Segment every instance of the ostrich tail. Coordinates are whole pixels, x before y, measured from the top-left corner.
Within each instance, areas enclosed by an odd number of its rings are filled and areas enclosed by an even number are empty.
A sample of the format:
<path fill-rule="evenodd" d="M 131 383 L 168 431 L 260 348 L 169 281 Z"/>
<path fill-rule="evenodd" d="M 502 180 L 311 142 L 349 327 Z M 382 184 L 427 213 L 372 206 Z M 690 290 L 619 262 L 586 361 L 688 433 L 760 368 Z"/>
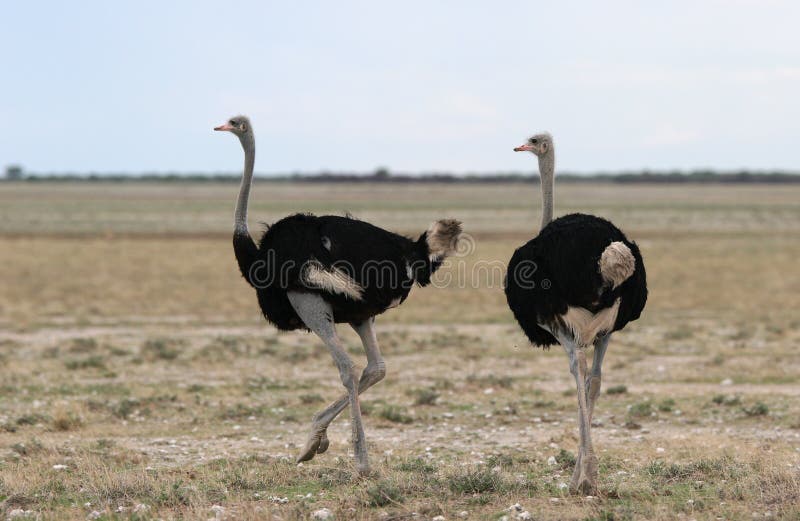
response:
<path fill-rule="evenodd" d="M 462 232 L 461 222 L 453 219 L 444 219 L 432 223 L 429 227 L 419 238 L 415 244 L 415 262 L 414 277 L 417 283 L 424 286 L 430 283 L 431 277 L 440 266 L 444 259 L 456 252 L 458 242 Z"/>
<path fill-rule="evenodd" d="M 635 268 L 635 259 L 629 247 L 623 242 L 619 241 L 614 241 L 603 252 L 598 263 L 599 271 L 605 282 L 611 284 L 613 289 L 615 289 L 633 275 Z"/>
<path fill-rule="evenodd" d="M 432 223 L 426 232 L 420 237 L 420 241 L 424 239 L 426 245 L 428 250 L 428 256 L 431 261 L 440 261 L 455 252 L 462 230 L 460 221 L 449 219 L 444 219 Z"/>
<path fill-rule="evenodd" d="M 243 232 L 238 231 L 234 234 L 233 241 L 234 252 L 241 274 L 250 285 L 255 287 L 252 270 L 254 264 L 258 258 L 258 249 L 255 243 L 249 233 L 245 231 Z"/>

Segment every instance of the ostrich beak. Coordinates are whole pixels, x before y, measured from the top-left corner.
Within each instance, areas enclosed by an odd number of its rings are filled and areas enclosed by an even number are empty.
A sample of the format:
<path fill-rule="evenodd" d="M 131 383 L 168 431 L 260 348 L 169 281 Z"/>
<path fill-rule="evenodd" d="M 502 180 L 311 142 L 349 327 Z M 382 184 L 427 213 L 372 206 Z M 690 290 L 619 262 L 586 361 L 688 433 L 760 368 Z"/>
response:
<path fill-rule="evenodd" d="M 526 144 L 514 148 L 515 153 L 516 152 L 525 151 L 529 151 L 533 152 L 534 148 L 530 145 Z"/>
<path fill-rule="evenodd" d="M 221 125 L 214 128 L 215 131 L 232 131 L 233 129 L 234 128 L 230 125 L 226 123 L 226 124 Z"/>

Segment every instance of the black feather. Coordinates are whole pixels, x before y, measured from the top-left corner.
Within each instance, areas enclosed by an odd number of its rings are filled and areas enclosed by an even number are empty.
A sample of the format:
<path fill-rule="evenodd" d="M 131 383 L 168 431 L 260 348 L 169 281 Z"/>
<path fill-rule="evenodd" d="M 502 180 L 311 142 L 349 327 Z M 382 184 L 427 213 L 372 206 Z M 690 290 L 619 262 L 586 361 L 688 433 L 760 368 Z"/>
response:
<path fill-rule="evenodd" d="M 243 275 L 256 290 L 261 309 L 265 317 L 280 330 L 306 328 L 288 300 L 288 291 L 314 292 L 320 295 L 333 307 L 335 322 L 360 322 L 383 312 L 398 301 L 404 301 L 414 283 L 428 285 L 431 276 L 442 262 L 430 262 L 425 233 L 416 241 L 353 218 L 337 216 L 316 216 L 308 214 L 296 214 L 280 220 L 269 227 L 263 235 L 257 248 L 250 238 L 234 236 L 234 249 Z M 344 272 L 363 289 L 363 298 L 359 300 L 343 295 L 307 287 L 302 278 L 303 267 L 310 261 L 316 261 L 326 268 L 335 268 Z M 407 276 L 410 265 L 412 277 Z"/>
<path fill-rule="evenodd" d="M 549 346 L 557 343 L 553 335 L 538 325 L 552 323 L 556 316 L 566 313 L 568 306 L 582 307 L 594 312 L 611 306 L 617 298 L 621 300 L 614 331 L 623 329 L 628 322 L 638 319 L 647 301 L 646 273 L 639 248 L 609 221 L 595 216 L 583 214 L 570 214 L 552 221 L 533 239 L 515 251 L 509 263 L 505 286 L 508 304 L 521 327 L 532 343 L 539 346 Z M 598 261 L 605 248 L 613 241 L 621 241 L 629 247 L 635 259 L 635 270 L 632 276 L 614 290 L 607 285 L 598 271 Z"/>

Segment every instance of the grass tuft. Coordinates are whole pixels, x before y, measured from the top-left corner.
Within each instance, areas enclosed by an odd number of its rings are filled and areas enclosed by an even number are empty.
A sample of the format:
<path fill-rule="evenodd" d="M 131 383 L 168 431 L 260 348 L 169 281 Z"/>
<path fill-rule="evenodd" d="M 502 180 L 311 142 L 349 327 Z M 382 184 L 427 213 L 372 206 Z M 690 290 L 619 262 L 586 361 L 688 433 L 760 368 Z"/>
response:
<path fill-rule="evenodd" d="M 366 493 L 367 497 L 366 501 L 367 505 L 374 507 L 381 507 L 393 504 L 403 503 L 404 499 L 403 491 L 395 484 L 387 480 L 381 480 L 367 488 Z"/>
<path fill-rule="evenodd" d="M 672 412 L 676 404 L 675 400 L 671 398 L 668 398 L 663 400 L 659 403 L 657 407 L 658 411 L 663 412 Z"/>
<path fill-rule="evenodd" d="M 751 417 L 764 416 L 768 415 L 769 411 L 768 406 L 764 403 L 759 401 L 752 405 L 748 407 L 743 407 L 742 410 L 745 414 L 747 416 Z"/>
<path fill-rule="evenodd" d="M 628 390 L 627 386 L 623 384 L 624 385 L 618 385 L 609 387 L 606 392 L 607 394 L 611 395 L 615 395 L 624 394 L 628 392 Z"/>
<path fill-rule="evenodd" d="M 165 338 L 154 338 L 152 339 L 147 339 L 144 343 L 141 350 L 142 354 L 146 359 L 153 360 L 162 360 L 171 361 L 176 359 L 180 353 L 178 349 L 184 343 L 177 340 Z"/>
<path fill-rule="evenodd" d="M 639 402 L 631 405 L 628 411 L 629 416 L 634 417 L 648 417 L 652 415 L 653 411 L 652 405 L 648 400 L 643 402 Z"/>
<path fill-rule="evenodd" d="M 103 357 L 98 355 L 93 355 L 88 357 L 80 359 L 74 359 L 65 361 L 65 367 L 69 370 L 94 369 L 105 369 L 105 363 Z"/>
<path fill-rule="evenodd" d="M 431 474 L 437 471 L 437 466 L 425 459 L 419 457 L 416 458 L 405 460 L 396 466 L 397 470 L 404 472 L 414 472 L 426 474 Z"/>
<path fill-rule="evenodd" d="M 52 418 L 52 425 L 55 430 L 60 431 L 67 431 L 74 430 L 81 427 L 84 423 L 82 418 L 77 413 L 66 410 L 58 410 Z"/>
<path fill-rule="evenodd" d="M 422 389 L 415 389 L 408 392 L 414 399 L 414 405 L 421 406 L 430 406 L 435 405 L 440 395 L 436 390 L 429 388 L 424 388 Z"/>
<path fill-rule="evenodd" d="M 377 411 L 377 416 L 394 423 L 409 424 L 413 422 L 413 418 L 406 413 L 405 409 L 399 406 L 388 404 L 386 404 Z"/>
<path fill-rule="evenodd" d="M 505 484 L 499 475 L 488 468 L 471 469 L 467 468 L 447 477 L 447 482 L 448 488 L 453 492 L 459 494 L 482 494 L 492 492 L 498 492 L 505 488 Z"/>
<path fill-rule="evenodd" d="M 739 397 L 735 395 L 731 395 L 717 394 L 712 399 L 713 403 L 718 405 L 733 406 L 738 405 L 742 402 Z"/>

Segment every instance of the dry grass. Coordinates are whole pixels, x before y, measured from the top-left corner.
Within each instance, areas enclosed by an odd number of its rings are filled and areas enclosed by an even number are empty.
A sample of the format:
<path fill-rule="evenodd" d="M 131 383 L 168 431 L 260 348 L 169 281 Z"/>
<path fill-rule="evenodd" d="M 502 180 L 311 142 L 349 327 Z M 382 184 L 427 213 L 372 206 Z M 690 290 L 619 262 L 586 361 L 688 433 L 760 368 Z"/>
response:
<path fill-rule="evenodd" d="M 301 333 L 279 334 L 262 323 L 253 296 L 237 274 L 227 234 L 234 185 L 0 185 L 0 498 L 5 515 L 16 509 L 58 519 L 85 519 L 94 512 L 106 518 L 171 518 L 304 519 L 325 506 L 339 519 L 458 517 L 464 511 L 469 519 L 500 518 L 516 502 L 538 519 L 797 519 L 800 515 L 800 356 L 800 323 L 795 310 L 800 283 L 795 260 L 800 254 L 800 189 L 792 187 L 714 187 L 564 186 L 559 189 L 559 212 L 580 209 L 610 216 L 638 241 L 646 258 L 652 294 L 645 316 L 612 341 L 594 433 L 601 466 L 599 498 L 570 497 L 560 485 L 568 480 L 577 437 L 573 386 L 562 352 L 532 350 L 510 319 L 496 276 L 481 271 L 476 288 L 443 287 L 414 291 L 406 304 L 379 319 L 379 338 L 387 359 L 388 377 L 362 398 L 375 478 L 353 480 L 345 416 L 331 426 L 329 452 L 302 466 L 292 465 L 313 413 L 343 391 L 327 354 L 315 338 Z M 466 272 L 506 258 L 535 230 L 534 186 L 441 186 L 435 199 L 429 187 L 259 185 L 252 215 L 268 220 L 293 210 L 338 211 L 348 209 L 379 224 L 408 233 L 421 232 L 434 217 L 458 217 L 475 236 L 475 250 L 463 259 Z M 356 334 L 341 328 L 351 353 L 361 352 Z"/>

